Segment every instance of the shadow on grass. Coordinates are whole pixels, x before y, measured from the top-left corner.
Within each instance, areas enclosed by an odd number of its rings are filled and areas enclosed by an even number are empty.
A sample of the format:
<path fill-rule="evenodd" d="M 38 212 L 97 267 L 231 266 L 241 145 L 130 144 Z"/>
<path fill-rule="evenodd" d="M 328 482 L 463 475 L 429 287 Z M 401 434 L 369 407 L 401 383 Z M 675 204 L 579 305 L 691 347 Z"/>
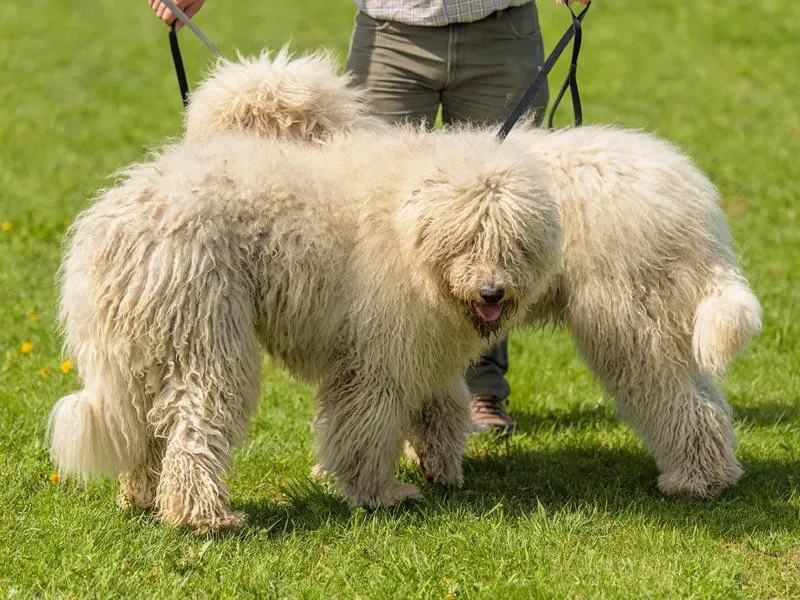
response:
<path fill-rule="evenodd" d="M 773 401 L 760 401 L 756 404 L 752 405 L 740 405 L 736 402 L 732 402 L 735 421 L 739 421 L 745 423 L 750 423 L 761 426 L 770 426 L 777 425 L 787 420 L 791 420 L 796 422 L 800 421 L 800 406 L 796 402 L 788 401 L 779 402 Z"/>
<path fill-rule="evenodd" d="M 739 483 L 711 499 L 701 500 L 664 498 L 656 488 L 657 472 L 654 462 L 645 452 L 594 445 L 567 446 L 544 451 L 524 449 L 513 440 L 502 442 L 478 456 L 469 456 L 464 461 L 465 484 L 462 490 L 448 490 L 421 482 L 418 473 L 406 468 L 400 476 L 420 486 L 427 501 L 369 514 L 364 510 L 350 511 L 344 500 L 330 493 L 326 485 L 307 479 L 294 481 L 280 491 L 285 501 L 251 502 L 234 506 L 249 515 L 247 531 L 268 529 L 270 535 L 278 536 L 296 531 L 308 531 L 330 526 L 347 528 L 367 517 L 382 521 L 459 518 L 464 516 L 487 517 L 502 503 L 505 518 L 523 518 L 543 508 L 548 514 L 566 510 L 610 516 L 624 522 L 637 517 L 656 525 L 691 531 L 701 529 L 716 537 L 735 539 L 758 533 L 774 533 L 796 529 L 800 515 L 791 500 L 800 484 L 800 463 L 793 461 L 750 460 L 744 462 L 745 474 Z"/>
<path fill-rule="evenodd" d="M 278 490 L 283 500 L 252 501 L 233 505 L 235 510 L 244 511 L 247 515 L 247 524 L 244 530 L 245 534 L 248 529 L 267 529 L 270 535 L 280 535 L 299 530 L 313 530 L 334 523 L 346 523 L 352 519 L 353 514 L 344 498 L 332 492 L 327 484 L 308 478 L 292 480 Z"/>
<path fill-rule="evenodd" d="M 741 537 L 756 532 L 776 532 L 796 529 L 800 515 L 797 508 L 789 502 L 800 483 L 800 465 L 797 461 L 761 460 L 744 461 L 745 474 L 738 484 L 709 499 L 666 498 L 657 489 L 657 469 L 651 457 L 642 451 L 604 447 L 600 445 L 563 447 L 544 452 L 521 450 L 512 443 L 495 454 L 465 459 L 467 502 L 470 496 L 504 503 L 507 514 L 523 514 L 540 505 L 551 511 L 572 508 L 588 509 L 611 516 L 639 515 L 654 523 L 689 530 L 700 527 L 719 537 Z M 459 492 L 454 501 L 460 502 L 464 492 Z"/>
<path fill-rule="evenodd" d="M 556 411 L 551 410 L 544 414 L 533 414 L 514 410 L 512 414 L 517 424 L 517 431 L 532 432 L 562 428 L 567 429 L 580 429 L 588 425 L 605 424 L 615 424 L 619 422 L 615 414 L 613 405 L 606 403 L 593 405 L 583 405 L 572 407 L 568 410 Z"/>

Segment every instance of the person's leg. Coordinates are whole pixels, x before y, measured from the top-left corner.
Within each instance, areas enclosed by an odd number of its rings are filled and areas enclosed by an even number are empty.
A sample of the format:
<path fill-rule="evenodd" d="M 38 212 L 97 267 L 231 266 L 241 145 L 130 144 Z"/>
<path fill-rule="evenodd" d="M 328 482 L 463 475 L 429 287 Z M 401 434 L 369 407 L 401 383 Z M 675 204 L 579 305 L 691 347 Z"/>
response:
<path fill-rule="evenodd" d="M 510 387 L 505 377 L 508 370 L 508 361 L 507 338 L 492 346 L 474 363 L 464 372 L 465 380 L 472 396 L 470 407 L 471 420 L 475 429 L 479 431 L 493 429 L 501 433 L 511 433 L 515 426 L 513 419 L 506 413 L 503 405 L 510 394 Z"/>
<path fill-rule="evenodd" d="M 399 123 L 405 121 L 424 121 L 428 127 L 432 127 L 439 107 L 441 90 L 445 82 L 448 32 L 446 27 L 428 27 L 412 26 L 391 21 L 375 20 L 360 11 L 356 17 L 347 64 L 348 69 L 353 75 L 353 84 L 364 88 L 373 113 L 391 123 Z"/>
<path fill-rule="evenodd" d="M 447 85 L 442 93 L 442 105 L 443 119 L 446 124 L 464 122 L 500 125 L 510 113 L 536 75 L 544 60 L 544 48 L 535 4 L 530 4 L 497 12 L 478 22 L 453 26 Z M 514 427 L 514 421 L 506 414 L 503 405 L 511 390 L 505 378 L 508 368 L 507 340 L 503 340 L 489 349 L 464 375 L 473 397 L 471 411 L 473 423 L 478 430 L 493 428 L 502 432 L 510 432 Z M 541 123 L 548 101 L 548 89 L 546 84 L 536 95 L 530 109 L 537 123 Z"/>
<path fill-rule="evenodd" d="M 499 126 L 508 116 L 536 75 L 544 60 L 544 47 L 535 4 L 528 4 L 497 12 L 478 22 L 453 26 L 454 37 L 447 84 L 442 93 L 443 121 L 448 123 L 469 121 L 484 124 L 495 123 Z M 535 96 L 530 108 L 537 122 L 541 122 L 548 103 L 549 89 L 544 85 Z"/>

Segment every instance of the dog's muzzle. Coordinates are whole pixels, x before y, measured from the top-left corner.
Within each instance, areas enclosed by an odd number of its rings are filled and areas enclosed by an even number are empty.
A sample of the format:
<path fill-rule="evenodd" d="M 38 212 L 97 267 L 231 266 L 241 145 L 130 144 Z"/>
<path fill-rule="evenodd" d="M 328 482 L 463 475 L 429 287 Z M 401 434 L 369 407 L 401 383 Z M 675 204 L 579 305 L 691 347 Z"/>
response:
<path fill-rule="evenodd" d="M 477 332 L 483 337 L 487 338 L 500 329 L 507 318 L 513 311 L 514 307 L 514 303 L 508 300 L 499 302 L 486 302 L 472 301 L 467 304 L 467 310 L 468 316 Z"/>

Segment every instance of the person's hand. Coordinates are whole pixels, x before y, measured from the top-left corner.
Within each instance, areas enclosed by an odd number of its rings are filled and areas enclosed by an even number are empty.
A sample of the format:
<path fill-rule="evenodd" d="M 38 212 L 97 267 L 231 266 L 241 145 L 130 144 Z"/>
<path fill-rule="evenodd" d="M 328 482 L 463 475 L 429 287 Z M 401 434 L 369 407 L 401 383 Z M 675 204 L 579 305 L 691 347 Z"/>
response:
<path fill-rule="evenodd" d="M 170 24 L 177 18 L 167 6 L 160 0 L 148 0 L 149 6 L 156 12 L 157 17 Z M 175 0 L 175 4 L 185 12 L 187 16 L 191 17 L 198 12 L 206 0 Z M 178 22 L 176 29 L 180 28 L 182 24 Z"/>

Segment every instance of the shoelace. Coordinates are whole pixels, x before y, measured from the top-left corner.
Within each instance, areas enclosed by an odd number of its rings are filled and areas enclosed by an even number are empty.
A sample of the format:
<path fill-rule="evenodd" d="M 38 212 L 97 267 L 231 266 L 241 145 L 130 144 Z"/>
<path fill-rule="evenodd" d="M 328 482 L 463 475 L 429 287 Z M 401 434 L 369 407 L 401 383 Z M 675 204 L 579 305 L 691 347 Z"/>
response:
<path fill-rule="evenodd" d="M 499 413 L 505 415 L 505 411 L 502 401 L 496 398 L 488 397 L 475 397 L 473 400 L 473 406 L 478 413 L 491 415 Z"/>

